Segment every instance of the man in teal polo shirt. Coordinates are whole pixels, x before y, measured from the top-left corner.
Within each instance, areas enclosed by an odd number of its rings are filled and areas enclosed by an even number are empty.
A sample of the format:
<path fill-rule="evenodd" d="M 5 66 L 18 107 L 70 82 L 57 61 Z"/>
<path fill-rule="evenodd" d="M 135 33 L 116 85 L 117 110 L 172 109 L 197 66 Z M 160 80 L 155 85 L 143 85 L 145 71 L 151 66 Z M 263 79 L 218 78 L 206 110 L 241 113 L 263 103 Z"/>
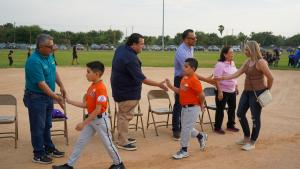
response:
<path fill-rule="evenodd" d="M 51 135 L 50 130 L 52 126 L 53 99 L 55 99 L 60 105 L 63 109 L 64 106 L 62 97 L 55 94 L 55 82 L 60 88 L 63 98 L 66 94 L 64 87 L 57 72 L 56 71 L 56 67 L 54 59 L 52 55 L 53 49 L 53 39 L 50 35 L 42 34 L 37 37 L 37 43 L 36 50 L 29 58 L 26 62 L 25 69 L 25 78 L 26 82 L 25 87 L 25 92 L 23 100 L 25 105 L 28 109 L 32 144 L 34 156 L 32 161 L 37 163 L 48 164 L 52 163 L 52 157 L 63 157 L 65 153 L 56 149 L 51 139 Z"/>

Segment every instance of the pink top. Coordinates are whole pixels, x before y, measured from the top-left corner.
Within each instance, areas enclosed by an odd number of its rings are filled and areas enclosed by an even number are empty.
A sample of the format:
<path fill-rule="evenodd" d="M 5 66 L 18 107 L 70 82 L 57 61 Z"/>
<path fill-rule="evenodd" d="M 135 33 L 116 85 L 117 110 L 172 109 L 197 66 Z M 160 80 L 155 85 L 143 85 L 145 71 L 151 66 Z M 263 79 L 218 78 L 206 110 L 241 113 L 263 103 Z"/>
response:
<path fill-rule="evenodd" d="M 237 69 L 234 62 L 233 61 L 231 62 L 225 61 L 223 62 L 219 62 L 215 65 L 214 74 L 215 77 L 226 76 L 233 74 L 237 71 Z M 220 81 L 220 87 L 223 92 L 227 92 L 230 93 L 235 92 L 237 83 L 237 81 L 236 79 L 232 79 L 230 80 L 224 80 Z"/>

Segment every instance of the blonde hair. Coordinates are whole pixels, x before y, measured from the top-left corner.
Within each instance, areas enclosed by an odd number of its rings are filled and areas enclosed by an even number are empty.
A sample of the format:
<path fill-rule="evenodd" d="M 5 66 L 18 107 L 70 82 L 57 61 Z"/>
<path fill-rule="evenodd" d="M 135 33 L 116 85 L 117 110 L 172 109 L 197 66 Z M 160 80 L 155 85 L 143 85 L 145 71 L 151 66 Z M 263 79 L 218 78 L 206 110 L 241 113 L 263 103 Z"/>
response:
<path fill-rule="evenodd" d="M 259 44 L 255 41 L 247 41 L 245 45 L 245 49 L 248 49 L 249 51 L 251 60 L 255 61 L 259 61 L 257 60 L 262 59 L 262 55 L 261 53 Z"/>

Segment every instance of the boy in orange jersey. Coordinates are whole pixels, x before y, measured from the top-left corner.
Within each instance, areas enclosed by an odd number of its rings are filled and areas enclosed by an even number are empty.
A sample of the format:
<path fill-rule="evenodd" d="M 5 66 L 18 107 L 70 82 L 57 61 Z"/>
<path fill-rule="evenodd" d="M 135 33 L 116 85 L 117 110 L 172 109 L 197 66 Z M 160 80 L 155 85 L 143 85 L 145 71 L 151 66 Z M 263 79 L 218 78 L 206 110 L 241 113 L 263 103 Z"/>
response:
<path fill-rule="evenodd" d="M 63 165 L 57 166 L 52 166 L 53 169 L 72 169 L 80 154 L 86 144 L 95 133 L 99 136 L 106 150 L 112 159 L 113 163 L 109 169 L 125 169 L 125 167 L 121 160 L 117 150 L 112 141 L 112 137 L 110 131 L 110 123 L 108 115 L 106 112 L 106 110 L 108 103 L 108 98 L 106 88 L 101 78 L 104 72 L 104 65 L 98 61 L 94 61 L 87 64 L 87 72 L 86 77 L 88 81 L 92 82 L 91 86 L 87 89 L 86 97 L 84 102 L 79 102 L 71 100 L 67 97 L 66 100 L 69 104 L 82 108 L 87 108 L 88 114 L 84 121 L 76 125 L 76 130 L 81 131 L 80 135 L 73 149 L 73 151 L 67 163 Z"/>
<path fill-rule="evenodd" d="M 188 157 L 189 155 L 187 150 L 189 143 L 190 136 L 197 138 L 200 145 L 200 150 L 205 150 L 206 142 L 208 135 L 205 133 L 197 131 L 194 127 L 199 116 L 200 111 L 204 111 L 204 95 L 202 91 L 202 86 L 200 82 L 195 74 L 198 64 L 197 60 L 193 58 L 187 58 L 185 62 L 183 70 L 184 72 L 184 76 L 181 81 L 179 89 L 171 84 L 169 79 L 166 78 L 167 86 L 176 93 L 179 93 L 179 100 L 182 107 L 181 116 L 181 127 L 182 125 L 181 134 L 181 140 L 180 138 L 181 149 L 175 154 L 173 156 L 174 159 L 180 159 Z"/>

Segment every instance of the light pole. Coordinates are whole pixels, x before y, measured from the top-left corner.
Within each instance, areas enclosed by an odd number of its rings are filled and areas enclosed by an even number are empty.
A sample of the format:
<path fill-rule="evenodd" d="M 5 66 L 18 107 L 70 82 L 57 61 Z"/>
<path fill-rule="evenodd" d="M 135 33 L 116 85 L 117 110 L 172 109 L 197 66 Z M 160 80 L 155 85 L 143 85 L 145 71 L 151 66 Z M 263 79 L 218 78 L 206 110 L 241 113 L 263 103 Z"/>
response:
<path fill-rule="evenodd" d="M 162 23 L 162 51 L 164 51 L 164 45 L 165 47 L 164 42 L 164 0 L 163 1 L 163 10 Z"/>

